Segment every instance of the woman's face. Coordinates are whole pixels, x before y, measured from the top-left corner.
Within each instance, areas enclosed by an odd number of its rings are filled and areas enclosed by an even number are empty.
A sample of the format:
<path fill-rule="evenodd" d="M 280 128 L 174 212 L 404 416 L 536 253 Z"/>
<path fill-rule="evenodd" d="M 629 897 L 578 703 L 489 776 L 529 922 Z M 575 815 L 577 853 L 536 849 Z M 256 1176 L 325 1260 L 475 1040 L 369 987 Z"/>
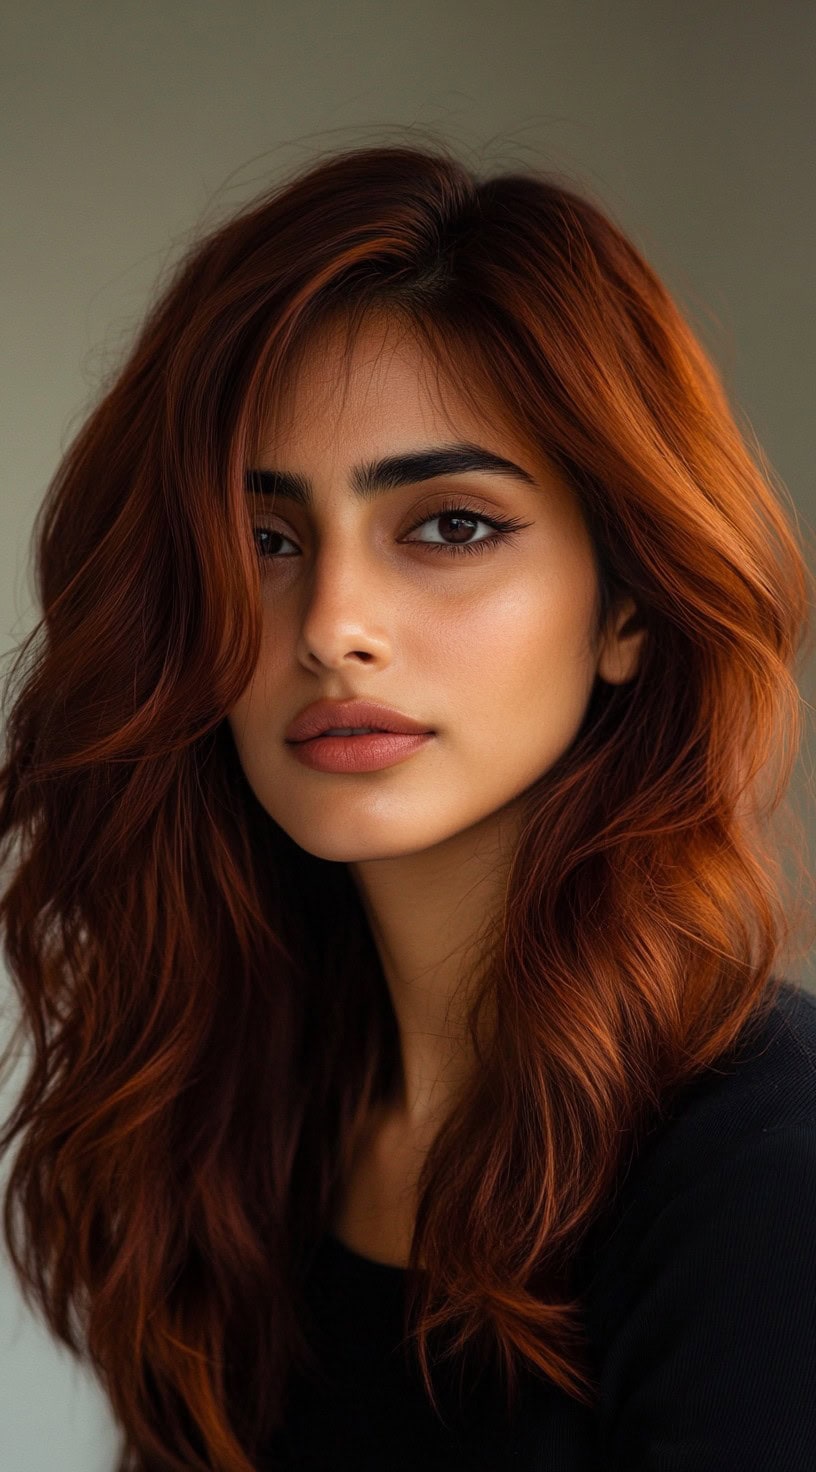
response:
<path fill-rule="evenodd" d="M 560 757 L 578 733 L 597 671 L 613 681 L 634 673 L 635 639 L 590 645 L 598 585 L 589 536 L 572 492 L 493 418 L 474 414 L 449 383 L 441 404 L 430 362 L 414 339 L 385 322 L 370 321 L 357 337 L 346 383 L 343 333 L 326 328 L 269 420 L 253 468 L 283 472 L 310 486 L 310 508 L 279 493 L 253 516 L 260 560 L 264 617 L 262 648 L 252 679 L 228 715 L 241 765 L 260 804 L 299 846 L 318 857 L 350 863 L 420 853 L 497 818 Z M 327 772 L 302 765 L 285 739 L 286 728 L 304 706 L 318 699 L 374 699 L 416 719 L 435 733 L 405 758 L 375 771 Z M 467 443 L 511 461 L 531 478 L 474 470 L 399 485 L 363 498 L 354 491 L 355 471 L 378 459 Z M 518 523 L 512 535 L 497 533 L 490 520 Z M 474 519 L 457 521 L 444 504 Z M 482 544 L 478 553 L 450 549 Z"/>

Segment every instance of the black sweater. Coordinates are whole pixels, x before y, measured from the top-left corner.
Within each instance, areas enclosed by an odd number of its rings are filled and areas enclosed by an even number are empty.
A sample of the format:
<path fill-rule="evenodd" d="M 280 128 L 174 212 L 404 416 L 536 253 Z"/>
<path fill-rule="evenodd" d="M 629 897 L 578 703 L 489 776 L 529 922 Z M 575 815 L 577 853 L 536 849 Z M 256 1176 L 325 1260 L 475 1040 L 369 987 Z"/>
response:
<path fill-rule="evenodd" d="M 316 1472 L 458 1472 L 464 1468 L 533 1472 L 815 1472 L 816 1452 L 816 998 L 787 980 L 762 1031 L 752 1025 L 729 1055 L 683 1090 L 658 1128 L 648 1136 L 611 1206 L 598 1220 L 579 1252 L 579 1293 L 600 1387 L 598 1405 L 588 1409 L 551 1383 L 522 1372 L 519 1407 L 511 1426 L 493 1384 L 482 1382 L 459 1411 L 457 1396 L 442 1404 L 445 1425 L 434 1416 L 416 1369 L 412 1375 L 398 1352 L 406 1270 L 368 1260 L 328 1235 L 314 1259 L 309 1281 L 310 1312 L 319 1326 L 324 1385 L 298 1379 L 292 1389 L 285 1434 L 270 1447 L 262 1468 Z"/>

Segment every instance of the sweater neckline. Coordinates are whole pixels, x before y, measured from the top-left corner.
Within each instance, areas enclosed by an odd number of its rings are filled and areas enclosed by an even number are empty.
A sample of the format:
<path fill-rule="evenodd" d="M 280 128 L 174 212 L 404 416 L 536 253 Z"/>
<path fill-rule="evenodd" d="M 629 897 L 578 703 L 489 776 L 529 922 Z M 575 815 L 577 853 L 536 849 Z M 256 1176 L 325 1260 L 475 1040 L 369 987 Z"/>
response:
<path fill-rule="evenodd" d="M 403 1266 L 384 1262 L 364 1255 L 349 1246 L 333 1233 L 328 1231 L 325 1237 L 325 1241 L 335 1256 L 345 1260 L 350 1266 L 361 1272 L 391 1276 L 395 1281 L 406 1277 L 409 1268 Z"/>

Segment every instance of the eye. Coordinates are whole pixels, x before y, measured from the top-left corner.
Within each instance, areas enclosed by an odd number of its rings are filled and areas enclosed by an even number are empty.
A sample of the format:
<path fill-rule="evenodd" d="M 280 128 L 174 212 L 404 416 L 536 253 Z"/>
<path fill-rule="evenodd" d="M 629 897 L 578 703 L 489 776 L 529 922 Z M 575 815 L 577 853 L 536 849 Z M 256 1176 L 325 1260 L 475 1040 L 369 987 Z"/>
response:
<path fill-rule="evenodd" d="M 438 551 L 455 555 L 459 553 L 479 553 L 489 550 L 500 542 L 509 539 L 513 533 L 530 524 L 514 518 L 508 519 L 491 517 L 453 501 L 446 501 L 434 511 L 426 515 L 409 530 L 414 531 L 435 521 L 446 523 L 448 531 L 460 538 L 468 536 L 473 527 L 480 524 L 494 528 L 494 534 L 475 541 L 440 542 L 428 541 L 423 538 L 412 538 L 413 543 Z"/>
<path fill-rule="evenodd" d="M 277 538 L 285 542 L 290 541 L 290 545 L 294 545 L 283 533 L 271 527 L 266 526 L 262 524 L 257 524 L 253 526 L 253 533 L 257 535 L 259 533 L 266 538 L 276 539 Z M 285 560 L 278 556 L 274 556 L 268 552 L 263 552 L 257 547 L 259 560 L 268 562 L 272 560 Z M 286 556 L 291 557 L 291 553 Z"/>
<path fill-rule="evenodd" d="M 461 540 L 451 542 L 430 540 L 407 536 L 403 540 L 403 544 L 420 546 L 449 555 L 472 554 L 489 551 L 503 541 L 511 540 L 516 533 L 531 524 L 515 518 L 501 518 L 489 516 L 451 500 L 439 505 L 434 511 L 427 513 L 408 530 L 413 532 L 436 521 L 442 522 L 448 533 Z M 253 529 L 254 533 L 295 545 L 284 533 L 262 524 L 256 524 Z M 259 560 L 266 563 L 287 560 L 299 552 L 282 554 L 279 547 L 271 551 L 258 551 Z M 493 534 L 476 540 L 462 540 L 470 536 L 474 527 L 480 525 L 493 528 Z"/>

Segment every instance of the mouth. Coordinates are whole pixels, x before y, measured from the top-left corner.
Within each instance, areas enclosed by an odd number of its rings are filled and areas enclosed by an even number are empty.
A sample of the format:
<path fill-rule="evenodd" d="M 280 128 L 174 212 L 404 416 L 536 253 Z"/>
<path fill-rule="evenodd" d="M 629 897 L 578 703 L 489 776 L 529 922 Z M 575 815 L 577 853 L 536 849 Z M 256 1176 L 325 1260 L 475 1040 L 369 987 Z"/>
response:
<path fill-rule="evenodd" d="M 289 743 L 296 760 L 320 772 L 340 774 L 371 772 L 403 762 L 431 742 L 435 732 L 395 732 L 384 729 L 372 729 L 352 734 L 322 732 L 304 740 Z"/>
<path fill-rule="evenodd" d="M 384 728 L 367 727 L 351 729 L 337 728 L 328 728 L 310 739 L 338 738 L 349 739 L 365 736 L 385 734 L 406 734 L 391 732 Z"/>
<path fill-rule="evenodd" d="M 344 700 L 319 700 L 306 707 L 288 725 L 284 739 L 295 744 L 302 744 L 315 739 L 358 739 L 374 735 L 431 734 L 428 730 L 423 731 L 421 722 L 381 702 L 355 698 Z"/>
<path fill-rule="evenodd" d="M 362 729 L 330 728 L 299 740 L 290 740 L 289 744 L 300 745 L 310 742 L 326 740 L 361 740 L 367 737 L 382 737 L 403 738 L 419 736 L 429 736 L 436 733 L 431 730 L 420 732 L 397 731 L 389 728 L 371 727 Z"/>
<path fill-rule="evenodd" d="M 416 732 L 394 731 L 387 728 L 372 728 L 362 731 L 334 730 L 326 730 L 295 744 L 305 744 L 316 741 L 339 741 L 360 742 L 368 739 L 381 738 L 388 738 L 395 741 L 406 740 L 414 740 L 435 734 L 431 731 L 423 732 Z"/>

